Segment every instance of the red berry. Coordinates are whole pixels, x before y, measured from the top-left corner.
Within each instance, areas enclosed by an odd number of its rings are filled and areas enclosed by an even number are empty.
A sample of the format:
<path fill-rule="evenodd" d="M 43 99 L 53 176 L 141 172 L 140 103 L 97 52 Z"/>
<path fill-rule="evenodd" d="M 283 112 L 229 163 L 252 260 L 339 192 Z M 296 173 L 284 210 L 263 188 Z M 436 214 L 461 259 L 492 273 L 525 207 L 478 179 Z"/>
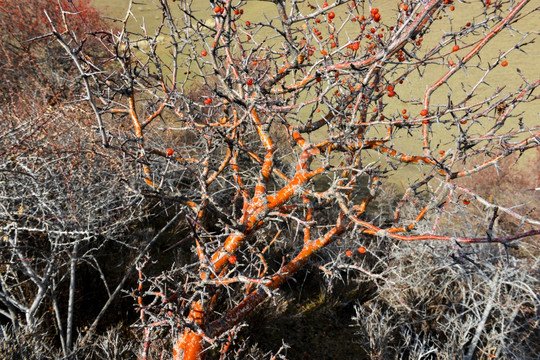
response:
<path fill-rule="evenodd" d="M 455 52 L 459 50 L 461 48 L 457 45 L 455 45 L 452 50 Z"/>
<path fill-rule="evenodd" d="M 330 19 L 334 19 L 335 17 L 335 13 L 333 12 L 329 12 L 328 14 L 328 18 Z"/>
<path fill-rule="evenodd" d="M 234 15 L 239 15 L 240 13 L 241 12 L 237 9 L 235 9 L 234 13 L 236 14 Z"/>
<path fill-rule="evenodd" d="M 207 56 L 207 51 L 203 50 L 201 52 L 202 57 L 203 56 Z"/>
<path fill-rule="evenodd" d="M 247 85 L 249 86 L 253 85 L 253 79 L 249 78 L 248 78 L 246 82 Z"/>
<path fill-rule="evenodd" d="M 228 262 L 232 264 L 235 264 L 237 261 L 237 257 L 233 255 L 232 255 L 228 258 Z"/>
<path fill-rule="evenodd" d="M 503 67 L 504 67 L 508 66 L 508 62 L 506 60 L 502 62 L 501 65 Z"/>
<path fill-rule="evenodd" d="M 170 157 L 171 156 L 173 155 L 174 151 L 172 148 L 168 148 L 166 151 L 166 155 Z"/>
<path fill-rule="evenodd" d="M 362 254 L 364 254 L 366 252 L 366 248 L 362 246 L 358 248 L 358 252 Z"/>
<path fill-rule="evenodd" d="M 214 10 L 215 13 L 221 13 L 221 7 L 220 6 L 216 6 Z"/>
<path fill-rule="evenodd" d="M 324 8 L 328 7 L 328 3 L 326 2 L 324 2 L 323 7 Z"/>
<path fill-rule="evenodd" d="M 351 257 L 352 255 L 352 251 L 348 250 L 347 249 L 346 254 L 347 257 Z"/>
<path fill-rule="evenodd" d="M 426 109 L 423 109 L 423 111 L 422 109 L 420 113 L 422 116 L 426 116 L 428 114 L 428 110 Z"/>
<path fill-rule="evenodd" d="M 246 21 L 245 23 L 247 27 L 248 25 L 248 28 L 251 24 L 250 21 Z"/>
<path fill-rule="evenodd" d="M 212 98 L 208 98 L 205 100 L 205 104 L 207 105 L 210 105 L 212 102 Z"/>

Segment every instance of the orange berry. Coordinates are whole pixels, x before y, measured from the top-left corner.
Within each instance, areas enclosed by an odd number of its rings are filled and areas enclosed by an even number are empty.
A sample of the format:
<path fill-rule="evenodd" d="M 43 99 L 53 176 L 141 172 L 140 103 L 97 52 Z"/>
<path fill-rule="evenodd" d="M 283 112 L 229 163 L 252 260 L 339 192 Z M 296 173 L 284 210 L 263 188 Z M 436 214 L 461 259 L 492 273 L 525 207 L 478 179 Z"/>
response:
<path fill-rule="evenodd" d="M 358 248 L 358 252 L 362 254 L 364 254 L 366 252 L 366 248 L 362 246 Z"/>
<path fill-rule="evenodd" d="M 402 114 L 406 114 L 407 112 L 406 108 L 405 110 L 404 108 L 402 111 Z"/>
<path fill-rule="evenodd" d="M 501 65 L 503 67 L 504 67 L 508 66 L 508 62 L 506 60 L 502 62 Z"/>
<path fill-rule="evenodd" d="M 420 113 L 422 116 L 426 116 L 428 114 L 428 110 L 426 109 L 423 109 L 423 111 L 422 109 Z"/>
<path fill-rule="evenodd" d="M 208 98 L 205 100 L 205 104 L 207 105 L 210 105 L 212 102 L 212 98 Z"/>
<path fill-rule="evenodd" d="M 202 57 L 203 56 L 207 56 L 207 51 L 203 50 L 201 52 Z"/>
<path fill-rule="evenodd" d="M 452 52 L 456 52 L 461 48 L 457 45 L 455 45 L 452 50 L 454 51 Z"/>
<path fill-rule="evenodd" d="M 351 257 L 352 255 L 352 251 L 348 250 L 347 249 L 346 254 L 347 257 Z"/>
<path fill-rule="evenodd" d="M 174 151 L 172 148 L 168 148 L 166 151 L 166 155 L 170 157 L 171 156 L 173 155 Z"/>
<path fill-rule="evenodd" d="M 232 264 L 235 264 L 237 261 L 237 257 L 233 255 L 232 255 L 228 258 L 228 262 Z"/>
<path fill-rule="evenodd" d="M 214 10 L 215 13 L 221 13 L 221 7 L 220 6 L 216 6 Z"/>

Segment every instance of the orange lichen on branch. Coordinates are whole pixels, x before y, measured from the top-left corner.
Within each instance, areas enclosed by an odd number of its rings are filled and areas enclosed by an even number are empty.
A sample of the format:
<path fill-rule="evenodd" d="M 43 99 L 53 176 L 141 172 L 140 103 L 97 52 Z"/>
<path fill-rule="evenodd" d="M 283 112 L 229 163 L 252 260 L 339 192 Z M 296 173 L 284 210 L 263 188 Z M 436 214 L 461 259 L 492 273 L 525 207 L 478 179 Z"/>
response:
<path fill-rule="evenodd" d="M 322 167 L 316 170 L 309 172 L 302 171 L 297 173 L 289 183 L 275 194 L 268 196 L 268 208 L 272 209 L 283 204 L 285 202 L 292 196 L 298 193 L 298 189 L 301 185 L 305 184 L 308 180 L 319 174 L 323 173 L 325 169 Z"/>
<path fill-rule="evenodd" d="M 407 163 L 423 163 L 431 165 L 437 166 L 437 162 L 429 157 L 423 156 L 416 156 L 400 153 L 394 149 L 384 146 L 377 147 L 381 152 L 386 153 L 402 162 Z M 437 170 L 442 174 L 445 175 L 446 171 L 438 168 Z"/>
<path fill-rule="evenodd" d="M 230 146 L 228 149 L 227 147 L 227 152 L 218 169 L 211 174 L 206 180 L 206 185 L 210 185 L 225 168 L 229 165 L 230 161 L 232 158 L 232 152 Z"/>
<path fill-rule="evenodd" d="M 264 128 L 261 122 L 258 114 L 256 110 L 252 108 L 251 113 L 252 119 L 256 127 L 258 134 L 263 145 L 266 150 L 265 159 L 264 159 L 261 171 L 261 178 L 257 184 L 255 191 L 254 199 L 261 196 L 266 193 L 266 187 L 271 176 L 272 171 L 274 163 L 273 158 L 275 150 L 274 142 L 270 136 Z"/>
<path fill-rule="evenodd" d="M 234 308 L 223 317 L 210 323 L 208 329 L 212 337 L 216 337 L 231 328 L 238 323 L 250 312 L 268 296 L 268 292 L 264 291 L 262 287 L 272 290 L 277 289 L 290 276 L 299 270 L 311 257 L 316 252 L 328 245 L 337 236 L 343 233 L 347 228 L 343 221 L 343 215 L 341 214 L 338 219 L 337 224 L 329 231 L 320 238 L 305 243 L 300 253 L 286 265 L 281 268 L 279 272 L 275 275 L 260 288 L 254 291 L 246 297 Z"/>
<path fill-rule="evenodd" d="M 173 360 L 201 360 L 203 352 L 203 338 L 199 331 L 186 327 L 184 332 L 176 342 L 173 351 Z M 203 306 L 201 301 L 197 301 L 192 304 L 190 312 L 187 320 L 197 327 L 204 327 L 205 317 Z"/>

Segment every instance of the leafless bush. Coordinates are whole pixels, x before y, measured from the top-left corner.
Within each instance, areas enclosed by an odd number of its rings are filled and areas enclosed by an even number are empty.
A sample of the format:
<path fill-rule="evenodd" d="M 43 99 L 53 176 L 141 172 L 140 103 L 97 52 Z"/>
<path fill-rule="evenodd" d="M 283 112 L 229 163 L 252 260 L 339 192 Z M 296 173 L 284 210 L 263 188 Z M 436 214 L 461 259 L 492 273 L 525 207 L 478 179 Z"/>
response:
<path fill-rule="evenodd" d="M 91 127 L 86 124 L 88 112 L 80 107 L 65 106 L 54 110 L 50 109 L 33 117 L 21 118 L 9 113 L 0 126 L 0 147 L 4 150 L 0 155 L 0 234 L 2 241 L 0 247 L 1 270 L 0 281 L 0 313 L 7 322 L 4 328 L 4 339 L 17 339 L 18 349 L 25 353 L 20 358 L 31 358 L 33 353 L 40 358 L 53 358 L 59 341 L 64 355 L 69 354 L 77 337 L 77 326 L 81 326 L 104 303 L 104 299 L 92 299 L 90 294 L 80 294 L 89 277 L 95 277 L 104 294 L 111 294 L 120 279 L 112 277 L 115 266 L 124 266 L 133 255 L 135 243 L 128 243 L 130 228 L 144 217 L 141 194 L 130 190 L 123 178 L 135 170 L 126 163 L 104 155 L 92 145 Z M 116 259 L 117 264 L 108 264 L 101 261 L 104 254 L 112 249 L 127 256 L 124 260 Z M 97 301 L 93 309 L 87 308 L 92 301 Z M 49 351 L 38 351 L 41 346 Z M 89 270 L 82 271 L 81 266 Z"/>
<path fill-rule="evenodd" d="M 476 247 L 458 250 L 464 253 L 456 263 L 441 254 L 456 253 L 456 248 L 438 245 L 411 246 L 398 244 L 390 259 L 379 259 L 387 268 L 370 277 L 379 287 L 374 298 L 356 307 L 356 319 L 359 330 L 359 339 L 372 359 L 487 359 L 494 358 L 517 359 L 533 359 L 538 357 L 540 350 L 537 345 L 539 308 L 537 262 L 531 267 L 527 260 L 511 255 L 507 261 L 499 257 L 487 258 L 476 253 Z M 356 268 L 371 269 L 361 263 L 350 266 L 352 272 Z"/>

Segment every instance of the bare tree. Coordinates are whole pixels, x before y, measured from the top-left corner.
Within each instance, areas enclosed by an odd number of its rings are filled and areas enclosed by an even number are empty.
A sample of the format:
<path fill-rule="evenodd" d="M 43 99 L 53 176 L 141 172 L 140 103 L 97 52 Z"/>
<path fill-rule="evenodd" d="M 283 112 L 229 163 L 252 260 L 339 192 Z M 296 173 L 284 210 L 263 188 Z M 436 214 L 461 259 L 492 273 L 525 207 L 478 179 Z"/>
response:
<path fill-rule="evenodd" d="M 508 249 L 525 238 L 537 239 L 539 220 L 510 206 L 503 206 L 462 185 L 459 179 L 481 173 L 512 155 L 538 148 L 540 128 L 527 106 L 536 104 L 539 79 L 530 79 L 517 68 L 520 81 L 516 85 L 496 83 L 496 75 L 507 70 L 514 53 L 533 47 L 538 33 L 518 28 L 519 23 L 539 14 L 529 1 L 485 1 L 481 4 L 455 4 L 449 0 L 408 1 L 383 9 L 370 2 L 336 0 L 329 3 L 271 0 L 273 15 L 244 14 L 245 1 L 216 1 L 210 21 L 194 9 L 195 2 L 159 0 L 162 22 L 155 30 L 143 27 L 137 35 L 128 30 L 129 9 L 118 30 L 95 32 L 110 57 L 104 63 L 93 60 L 65 27 L 50 19 L 52 34 L 75 63 L 85 88 L 81 99 L 90 103 L 103 151 L 122 157 L 128 166 L 138 166 L 139 175 L 127 171 L 125 180 L 133 190 L 138 179 L 149 188 L 132 192 L 174 208 L 190 225 L 190 233 L 178 239 L 178 252 L 169 270 L 149 275 L 146 246 L 136 259 L 139 277 L 138 300 L 142 337 L 141 359 L 160 351 L 159 344 L 176 359 L 199 359 L 218 350 L 225 357 L 246 316 L 267 298 L 275 296 L 286 280 L 319 255 L 329 261 L 319 265 L 328 273 L 349 267 L 386 284 L 384 291 L 396 291 L 394 283 L 422 274 L 418 268 L 409 271 L 400 241 L 410 243 L 411 249 L 425 249 L 421 242 L 446 243 L 456 250 L 440 249 L 439 255 L 453 256 L 457 263 L 478 262 L 462 249 L 480 245 Z M 448 299 L 459 286 L 463 289 L 458 302 L 471 306 L 472 317 L 458 315 L 462 332 L 450 332 L 458 357 L 471 358 L 491 347 L 504 351 L 504 343 L 485 336 L 486 331 L 509 334 L 521 308 L 497 305 L 509 285 L 514 299 L 534 313 L 539 303 L 528 272 L 518 271 L 518 283 L 512 283 L 515 272 L 474 269 L 462 277 L 460 267 L 442 267 L 452 271 L 441 290 Z M 372 352 L 384 357 L 388 336 L 374 328 L 384 325 L 385 309 L 359 310 L 359 325 L 369 328 Z M 367 269 L 347 262 L 359 253 L 381 258 L 401 255 L 396 267 L 386 275 L 380 265 Z M 398 176 L 413 168 L 414 174 L 399 201 L 390 202 L 384 191 L 391 176 Z M 485 232 L 465 231 L 468 204 L 480 206 Z M 411 353 L 425 357 L 448 346 L 417 338 Z M 508 233 L 494 225 L 500 213 L 518 220 L 519 226 Z M 403 323 L 401 347 L 407 346 L 416 335 Z M 33 283 L 37 286 L 52 274 L 45 263 Z M 96 330 L 98 317 L 79 344 L 89 342 Z M 377 208 L 384 202 L 393 217 L 382 217 Z M 513 35 L 509 42 L 497 42 L 502 31 Z M 453 16 L 455 7 L 464 9 L 465 21 Z M 500 52 L 487 51 L 496 41 Z M 444 324 L 451 324 L 454 318 L 447 313 Z M 10 242 L 19 239 L 11 231 Z"/>

